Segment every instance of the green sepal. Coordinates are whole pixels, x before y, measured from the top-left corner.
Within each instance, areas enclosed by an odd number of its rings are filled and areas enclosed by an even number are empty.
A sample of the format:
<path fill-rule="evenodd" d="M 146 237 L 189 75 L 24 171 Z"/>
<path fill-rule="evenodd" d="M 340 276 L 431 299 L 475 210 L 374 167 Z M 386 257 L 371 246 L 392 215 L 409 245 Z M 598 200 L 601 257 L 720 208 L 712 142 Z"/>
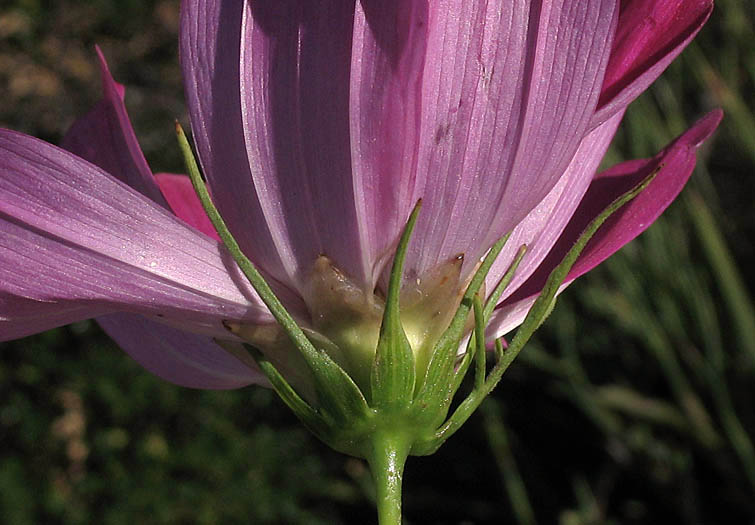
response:
<path fill-rule="evenodd" d="M 503 357 L 505 350 L 501 338 L 497 338 L 495 341 L 495 355 L 496 361 L 497 363 L 501 361 Z"/>
<path fill-rule="evenodd" d="M 434 346 L 431 359 L 425 375 L 424 380 L 415 397 L 415 405 L 417 412 L 417 417 L 424 424 L 440 424 L 446 415 L 455 391 L 458 386 L 454 380 L 455 370 L 458 359 L 458 349 L 465 330 L 467 319 L 473 307 L 473 299 L 480 289 L 494 261 L 503 248 L 508 238 L 508 234 L 493 245 L 472 278 L 463 296 L 460 304 L 448 327 Z"/>
<path fill-rule="evenodd" d="M 323 427 L 323 421 L 315 409 L 302 399 L 279 372 L 273 364 L 259 350 L 252 346 L 244 343 L 243 345 L 253 358 L 259 368 L 270 382 L 273 388 L 278 395 L 304 425 L 318 436 L 326 430 Z"/>
<path fill-rule="evenodd" d="M 483 312 L 483 325 L 487 326 L 493 311 L 503 293 L 506 289 L 512 280 L 518 267 L 527 251 L 527 245 L 521 245 L 516 254 L 513 260 L 489 297 L 485 305 Z M 472 360 L 475 355 L 474 349 L 475 339 L 470 337 L 464 354 L 460 362 L 456 368 L 452 389 L 454 393 L 458 390 Z"/>
<path fill-rule="evenodd" d="M 304 425 L 318 438 L 333 449 L 346 454 L 362 457 L 364 453 L 366 436 L 370 435 L 374 426 L 374 411 L 348 421 L 336 422 L 320 409 L 316 409 L 309 405 L 291 386 L 264 354 L 252 346 L 244 343 L 244 346 L 254 359 L 271 384 L 276 393 Z"/>
<path fill-rule="evenodd" d="M 475 388 L 480 388 L 484 384 L 486 373 L 486 358 L 485 335 L 485 326 L 482 303 L 478 293 L 473 297 L 473 307 L 475 323 L 474 336 L 475 357 L 475 376 L 474 380 Z"/>
<path fill-rule="evenodd" d="M 500 298 L 512 280 L 521 262 L 527 251 L 527 245 L 523 244 L 519 248 L 507 270 L 496 286 L 496 287 L 487 299 L 483 314 L 484 323 L 486 327 L 494 310 L 497 305 L 498 305 Z"/>
<path fill-rule="evenodd" d="M 544 321 L 553 309 L 558 291 L 569 272 L 588 242 L 607 218 L 645 189 L 660 170 L 656 170 L 639 184 L 615 200 L 598 215 L 586 228 L 562 261 L 550 274 L 543 289 L 526 316 L 510 345 L 504 350 L 500 340 L 496 341 L 496 354 L 498 361 L 480 388 L 475 388 L 433 436 L 415 443 L 411 453 L 419 455 L 432 454 L 452 435 L 461 427 L 500 380 L 504 373 L 537 329 Z"/>
<path fill-rule="evenodd" d="M 394 256 L 378 342 L 370 376 L 371 394 L 371 407 L 378 408 L 408 406 L 411 402 L 415 386 L 416 376 L 414 354 L 401 322 L 399 305 L 404 263 L 410 238 L 421 207 L 421 201 L 418 200 L 402 233 Z"/>
<path fill-rule="evenodd" d="M 370 417 L 371 412 L 363 394 L 347 373 L 324 352 L 318 351 L 278 299 L 268 284 L 250 260 L 245 256 L 213 203 L 200 173 L 197 163 L 187 139 L 180 124 L 176 121 L 176 132 L 190 178 L 199 199 L 212 224 L 226 247 L 265 305 L 299 351 L 310 369 L 319 403 L 318 412 L 328 426 L 346 425 Z"/>

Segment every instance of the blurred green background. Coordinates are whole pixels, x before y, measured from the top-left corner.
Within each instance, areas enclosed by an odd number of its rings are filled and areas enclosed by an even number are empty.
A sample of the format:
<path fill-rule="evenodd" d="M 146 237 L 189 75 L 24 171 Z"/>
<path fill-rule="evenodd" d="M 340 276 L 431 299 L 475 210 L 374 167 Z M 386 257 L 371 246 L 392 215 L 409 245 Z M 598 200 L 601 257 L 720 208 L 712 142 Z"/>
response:
<path fill-rule="evenodd" d="M 656 84 L 632 106 L 605 164 L 651 155 L 710 108 L 723 107 L 727 116 L 715 137 L 700 152 L 698 170 L 682 196 L 647 233 L 564 293 L 550 319 L 508 373 L 490 401 L 434 457 L 409 459 L 405 482 L 406 523 L 453 523 L 672 524 L 755 523 L 755 317 L 753 313 L 755 197 L 755 7 L 750 0 L 719 0 L 713 17 L 696 41 Z M 163 383 L 134 364 L 89 321 L 0 346 L 0 524 L 232 523 L 374 523 L 371 479 L 362 462 L 330 451 L 307 433 L 268 390 L 254 388 L 228 392 L 195 391 Z M 178 0 L 12 0 L 0 7 L 0 125 L 58 142 L 69 125 L 100 97 L 93 45 L 101 45 L 116 79 L 127 85 L 127 104 L 146 155 L 155 171 L 182 170 L 172 131 L 173 118 L 186 120 L 176 51 Z"/>

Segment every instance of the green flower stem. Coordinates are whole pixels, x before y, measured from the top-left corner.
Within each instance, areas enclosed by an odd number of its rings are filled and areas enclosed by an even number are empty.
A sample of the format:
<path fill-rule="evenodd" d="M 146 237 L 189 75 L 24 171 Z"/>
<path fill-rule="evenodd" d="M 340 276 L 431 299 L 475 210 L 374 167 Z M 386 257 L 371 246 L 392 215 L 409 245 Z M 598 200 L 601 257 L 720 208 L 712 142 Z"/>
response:
<path fill-rule="evenodd" d="M 403 469 L 411 447 L 411 440 L 399 432 L 393 431 L 383 432 L 378 430 L 372 438 L 372 448 L 367 458 L 376 487 L 376 503 L 379 525 L 402 525 L 401 513 Z"/>

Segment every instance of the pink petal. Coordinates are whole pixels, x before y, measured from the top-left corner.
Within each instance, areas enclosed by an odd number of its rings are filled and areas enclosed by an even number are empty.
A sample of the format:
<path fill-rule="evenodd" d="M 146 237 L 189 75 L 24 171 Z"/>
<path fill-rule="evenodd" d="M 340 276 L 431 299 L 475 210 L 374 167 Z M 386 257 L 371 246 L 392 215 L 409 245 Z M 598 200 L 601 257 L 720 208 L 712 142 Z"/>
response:
<path fill-rule="evenodd" d="M 590 221 L 618 197 L 628 191 L 660 166 L 660 170 L 653 181 L 643 192 L 608 219 L 590 241 L 567 276 L 562 289 L 574 280 L 599 264 L 650 226 L 677 196 L 693 171 L 696 161 L 696 150 L 715 130 L 723 116 L 721 110 L 714 110 L 699 121 L 652 159 L 636 160 L 622 163 L 598 175 L 590 187 L 576 212 L 556 244 L 535 273 L 511 296 L 498 307 L 489 326 L 489 334 L 502 335 L 517 326 L 541 289 L 550 273 L 560 262 Z"/>
<path fill-rule="evenodd" d="M 191 334 L 148 320 L 140 315 L 122 313 L 100 317 L 96 320 L 109 336 L 136 361 L 149 371 L 165 380 L 186 387 L 206 389 L 227 389 L 238 388 L 252 384 L 267 384 L 265 377 L 258 369 L 253 369 L 243 363 L 215 343 L 208 337 Z"/>
<path fill-rule="evenodd" d="M 414 197 L 423 197 L 424 206 L 407 256 L 408 279 L 459 253 L 466 253 L 466 269 L 470 270 L 479 256 L 499 237 L 519 223 L 556 185 L 585 135 L 599 95 L 618 12 L 615 0 L 533 2 L 444 0 L 431 3 L 422 89 L 416 172 L 400 176 L 414 178 Z"/>
<path fill-rule="evenodd" d="M 244 135 L 254 188 L 259 199 L 260 214 L 252 218 L 249 226 L 250 234 L 256 236 L 259 230 L 269 231 L 289 280 L 303 290 L 303 281 L 307 278 L 318 255 L 325 254 L 335 261 L 341 270 L 360 283 L 369 286 L 371 269 L 363 247 L 357 220 L 349 143 L 349 90 L 354 4 L 340 0 L 291 0 L 275 2 L 245 2 L 241 32 L 240 85 Z M 266 257 L 259 247 L 252 247 L 254 260 Z"/>
<path fill-rule="evenodd" d="M 625 108 L 656 79 L 693 39 L 708 19 L 713 9 L 713 0 L 622 0 L 618 28 L 599 103 L 599 109 L 594 118 L 595 125 L 603 121 L 616 112 Z"/>
<path fill-rule="evenodd" d="M 540 265 L 562 233 L 585 195 L 622 119 L 624 113 L 618 113 L 585 137 L 565 173 L 550 193 L 513 230 L 504 248 L 491 269 L 486 280 L 487 290 L 492 290 L 509 267 L 521 245 L 527 245 L 527 252 L 502 298 L 504 299 L 520 286 Z"/>
<path fill-rule="evenodd" d="M 49 303 L 56 303 L 64 310 L 87 305 L 88 311 L 80 310 L 81 319 L 120 309 L 158 316 L 194 331 L 223 336 L 228 334 L 220 324 L 225 319 L 267 322 L 270 316 L 238 272 L 230 257 L 219 244 L 186 225 L 163 208 L 94 166 L 65 151 L 28 136 L 0 129 L 0 294 L 40 302 L 40 315 L 47 314 Z M 0 319 L 10 318 L 0 333 L 0 339 L 8 339 L 14 311 L 0 311 Z M 45 319 L 33 331 L 54 326 L 61 321 L 56 318 L 44 327 Z"/>
<path fill-rule="evenodd" d="M 253 180 L 246 149 L 242 119 L 239 69 L 241 41 L 241 22 L 246 2 L 222 2 L 218 0 L 199 0 L 182 3 L 181 15 L 180 54 L 193 135 L 203 170 L 211 188 L 214 199 L 229 228 L 246 254 L 263 269 L 283 282 L 291 283 L 286 269 L 291 267 L 290 254 L 281 254 L 268 229 Z"/>
<path fill-rule="evenodd" d="M 496 339 L 505 335 L 515 328 L 522 324 L 537 298 L 537 295 L 533 295 L 517 301 L 507 302 L 497 308 L 493 313 L 486 329 L 486 341 L 487 345 L 493 344 Z M 566 286 L 559 289 L 558 293 L 561 293 Z"/>
<path fill-rule="evenodd" d="M 195 136 L 202 161 L 220 209 L 252 259 L 277 277 L 299 288 L 317 254 L 327 253 L 346 273 L 370 287 L 375 278 L 372 268 L 389 249 L 416 198 L 424 195 L 427 205 L 416 237 L 428 244 L 413 243 L 409 274 L 418 272 L 461 250 L 476 256 L 485 243 L 516 224 L 550 191 L 571 159 L 585 132 L 598 98 L 618 12 L 614 1 L 555 2 L 529 9 L 529 2 L 467 2 L 448 0 L 424 4 L 359 2 L 355 13 L 352 3 L 292 1 L 231 5 L 208 1 L 183 4 L 182 51 Z M 249 167 L 237 156 L 239 125 L 243 132 Z"/>
<path fill-rule="evenodd" d="M 196 195 L 187 176 L 163 174 L 154 177 L 139 146 L 123 101 L 125 88 L 113 80 L 101 50 L 97 47 L 101 70 L 104 98 L 86 115 L 75 122 L 62 141 L 62 147 L 98 166 L 156 202 L 170 209 L 186 222 L 211 237 L 219 240 Z"/>
<path fill-rule="evenodd" d="M 354 176 L 354 194 L 358 210 L 359 227 L 364 239 L 365 256 L 373 264 L 388 261 L 398 232 L 402 229 L 415 202 L 416 157 L 420 139 L 422 83 L 427 50 L 429 6 L 427 2 L 357 2 L 352 52 L 350 98 L 351 114 L 351 151 Z M 378 278 L 382 267 L 374 266 L 371 280 Z"/>
<path fill-rule="evenodd" d="M 96 48 L 100 64 L 104 98 L 88 114 L 74 122 L 62 142 L 61 146 L 82 158 L 93 163 L 159 204 L 167 207 L 141 150 L 123 102 L 125 91 L 124 87 L 113 80 L 101 50 Z"/>
<path fill-rule="evenodd" d="M 104 306 L 98 308 L 94 305 L 70 301 L 63 304 L 55 300 L 47 301 L 42 301 L 19 296 L 0 289 L 0 341 L 9 341 L 82 320 L 92 316 L 106 313 L 111 310 Z M 0 218 L 0 231 L 2 231 L 2 222 Z M 0 245 L 0 257 L 3 249 Z M 1 284 L 0 288 L 4 288 Z"/>
<path fill-rule="evenodd" d="M 221 240 L 203 208 L 188 176 L 163 173 L 154 175 L 162 194 L 173 212 L 186 223 L 216 240 Z"/>

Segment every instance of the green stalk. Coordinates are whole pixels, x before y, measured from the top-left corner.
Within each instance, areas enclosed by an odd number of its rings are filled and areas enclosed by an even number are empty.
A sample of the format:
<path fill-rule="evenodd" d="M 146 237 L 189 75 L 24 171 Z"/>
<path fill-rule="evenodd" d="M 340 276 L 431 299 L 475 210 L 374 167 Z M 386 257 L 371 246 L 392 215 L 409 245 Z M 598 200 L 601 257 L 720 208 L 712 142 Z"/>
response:
<path fill-rule="evenodd" d="M 387 432 L 377 431 L 372 438 L 372 449 L 367 459 L 372 473 L 376 488 L 376 503 L 379 525 L 401 525 L 402 485 L 403 471 L 411 446 L 411 441 L 399 432 Z"/>

